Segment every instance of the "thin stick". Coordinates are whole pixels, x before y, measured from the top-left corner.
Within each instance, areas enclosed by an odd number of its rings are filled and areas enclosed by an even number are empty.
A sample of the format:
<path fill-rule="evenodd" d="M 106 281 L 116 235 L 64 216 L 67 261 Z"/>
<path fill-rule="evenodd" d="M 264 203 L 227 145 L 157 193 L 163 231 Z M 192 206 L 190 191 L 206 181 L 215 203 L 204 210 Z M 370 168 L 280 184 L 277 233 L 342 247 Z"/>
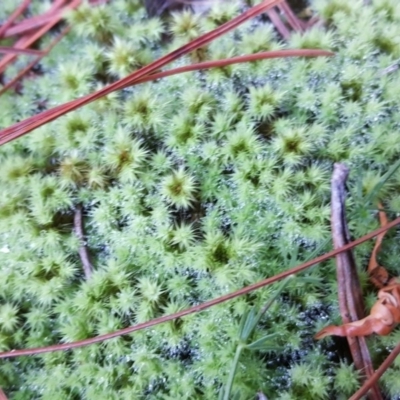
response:
<path fill-rule="evenodd" d="M 124 84 L 113 90 L 109 90 L 106 94 L 110 93 L 116 90 L 120 90 L 127 87 L 180 73 L 209 68 L 216 67 L 221 67 L 232 64 L 270 58 L 302 56 L 303 57 L 332 56 L 335 54 L 326 50 L 306 49 L 289 49 L 287 50 L 281 50 L 266 52 L 234 57 L 230 59 L 208 61 L 201 63 L 189 65 L 165 71 L 155 73 L 151 73 L 137 79 L 130 79 Z M 26 129 L 26 126 L 36 121 L 40 122 L 35 127 L 41 126 L 72 110 L 76 109 L 85 104 L 94 100 L 89 100 L 82 104 L 82 99 L 88 99 L 92 94 L 86 96 L 55 107 L 33 116 L 26 119 L 0 131 L 0 145 L 7 143 L 33 130 L 34 128 Z M 0 94 L 10 87 L 8 83 L 0 92 Z M 97 97 L 101 98 L 104 94 Z M 127 79 L 123 78 L 124 82 Z"/>
<path fill-rule="evenodd" d="M 3 54 L 17 54 L 36 55 L 44 55 L 44 52 L 39 50 L 31 49 L 26 49 L 13 47 L 5 46 L 0 46 L 0 53 Z"/>
<path fill-rule="evenodd" d="M 84 234 L 83 219 L 83 215 L 82 206 L 78 205 L 75 210 L 74 221 L 74 227 L 75 233 L 79 240 L 81 245 L 79 249 L 79 254 L 83 267 L 84 273 L 87 280 L 92 276 L 93 267 L 90 261 L 89 253 L 87 248 Z"/>
<path fill-rule="evenodd" d="M 396 345 L 396 346 L 385 360 L 372 376 L 367 379 L 363 385 L 357 392 L 353 394 L 349 400 L 357 400 L 361 399 L 363 395 L 365 395 L 368 391 L 379 379 L 383 374 L 390 366 L 394 361 L 400 353 L 400 343 Z"/>
<path fill-rule="evenodd" d="M 368 266 L 367 273 L 368 271 L 370 281 L 378 288 L 380 289 L 389 284 L 389 280 L 390 280 L 388 271 L 382 266 L 378 264 L 377 256 L 380 250 L 384 236 L 385 236 L 386 232 L 377 237 L 376 240 L 375 245 L 371 254 L 370 260 Z M 384 226 L 388 223 L 388 219 L 381 203 L 378 201 L 379 218 L 380 222 L 380 226 Z"/>
<path fill-rule="evenodd" d="M 295 15 L 290 7 L 285 0 L 279 5 L 277 6 L 280 11 L 284 14 L 288 22 L 294 30 L 298 32 L 302 32 L 304 30 L 303 28 L 302 21 L 298 19 L 296 15 Z"/>
<path fill-rule="evenodd" d="M 385 68 L 380 71 L 379 71 L 377 75 L 380 77 L 394 72 L 398 70 L 399 68 L 399 61 L 398 59 L 395 63 Z"/>
<path fill-rule="evenodd" d="M 288 40 L 290 36 L 290 32 L 289 30 L 282 21 L 279 15 L 275 9 L 271 9 L 267 11 L 267 14 L 271 21 L 275 27 L 285 40 Z"/>
<path fill-rule="evenodd" d="M 352 251 L 348 250 L 337 255 L 336 258 L 339 306 L 342 318 L 344 324 L 362 319 L 364 316 L 364 307 L 362 294 L 355 261 Z M 335 163 L 331 185 L 331 226 L 334 248 L 341 248 L 350 242 L 350 237 L 345 215 L 345 185 L 349 171 L 345 164 Z M 370 377 L 374 372 L 371 359 L 366 342 L 365 337 L 347 337 L 354 364 L 357 370 L 365 372 L 366 376 Z M 374 395 L 370 398 L 377 399 L 382 399 L 379 389 L 376 385 L 373 389 Z"/>
<path fill-rule="evenodd" d="M 60 344 L 42 347 L 38 348 L 15 350 L 0 353 L 0 358 L 15 357 L 25 355 L 39 354 L 48 352 L 66 350 L 81 347 L 100 342 L 141 330 L 188 315 L 205 310 L 216 305 L 246 294 L 302 271 L 312 266 L 327 260 L 342 252 L 349 250 L 371 239 L 385 231 L 394 227 L 400 223 L 400 216 L 385 226 L 377 229 L 362 237 L 338 249 L 335 249 L 327 253 L 281 273 L 238 290 L 195 306 L 189 308 L 176 313 L 164 316 L 110 333 L 70 343 Z"/>
<path fill-rule="evenodd" d="M 135 85 L 167 77 L 181 73 L 213 68 L 219 68 L 235 64 L 267 59 L 294 57 L 309 57 L 328 56 L 332 56 L 335 54 L 326 50 L 306 49 L 284 49 L 282 50 L 277 50 L 232 57 L 227 59 L 213 60 L 196 63 L 172 69 L 151 74 L 139 79 L 133 83 L 129 83 L 124 87 L 129 87 Z"/>
<path fill-rule="evenodd" d="M 110 93 L 120 89 L 133 82 L 160 69 L 160 68 L 185 55 L 205 45 L 220 36 L 230 31 L 249 19 L 255 17 L 278 4 L 283 0 L 264 0 L 263 2 L 255 6 L 217 28 L 179 48 L 134 72 L 126 77 L 105 87 L 98 91 L 61 105 L 24 120 L 0 131 L 0 145 L 23 135 L 38 127 L 43 125 L 84 105 L 94 101 Z"/>
<path fill-rule="evenodd" d="M 58 42 L 69 32 L 70 28 L 69 26 L 66 26 L 56 38 L 52 40 L 52 41 L 48 46 L 47 48 L 43 50 L 43 55 L 40 56 L 36 58 L 31 62 L 22 70 L 10 81 L 6 84 L 0 89 L 0 95 L 7 91 L 9 89 L 19 81 L 25 74 L 31 70 L 31 68 L 41 60 L 43 56 L 47 55 Z"/>
<path fill-rule="evenodd" d="M 0 25 L 0 37 L 9 37 L 23 34 L 37 28 L 39 28 L 45 24 L 50 21 L 56 16 L 61 16 L 67 11 L 71 10 L 71 4 L 64 7 L 62 7 L 68 0 L 59 0 L 52 3 L 51 8 L 43 14 L 34 16 L 23 20 L 12 25 L 16 17 L 24 11 L 19 8 L 19 13 L 10 23 L 9 20 L 16 14 L 18 10 L 15 11 L 9 18 L 4 25 Z M 107 2 L 107 0 L 89 0 L 90 5 L 98 5 L 103 4 Z M 76 3 L 72 4 L 72 8 L 76 8 L 80 4 Z M 26 3 L 30 4 L 31 0 L 25 0 L 25 4 Z"/>
<path fill-rule="evenodd" d="M 233 57 L 226 59 L 208 61 L 197 63 L 175 68 L 168 70 L 155 73 L 146 76 L 133 82 L 128 83 L 124 88 L 167 77 L 182 73 L 213 68 L 220 68 L 234 64 L 250 62 L 260 60 L 286 57 L 307 57 L 332 56 L 335 54 L 329 51 L 310 49 L 285 49 L 283 50 L 279 50 L 263 52 L 252 54 Z M 5 85 L 0 91 L 0 95 L 11 87 L 35 64 L 43 57 L 39 57 L 31 63 L 12 80 Z M 45 55 L 58 43 L 71 27 L 66 27 L 57 38 L 53 41 L 49 47 L 44 50 Z M 0 140 L 0 144 L 3 144 Z"/>
<path fill-rule="evenodd" d="M 15 44 L 15 47 L 20 48 L 26 48 L 28 47 L 40 38 L 58 23 L 62 18 L 64 14 L 58 14 L 49 19 L 48 23 L 43 26 L 38 30 L 32 34 L 21 37 Z M 15 59 L 16 55 L 10 54 L 3 57 L 0 61 L 0 72 L 3 72 L 9 64 Z M 72 9 L 80 4 L 81 0 L 73 0 L 65 9 Z"/>
<path fill-rule="evenodd" d="M 8 18 L 3 25 L 0 26 L 0 38 L 2 38 L 7 30 L 14 22 L 18 17 L 19 15 L 23 13 L 25 9 L 30 5 L 31 0 L 24 0 L 21 4 Z"/>
<path fill-rule="evenodd" d="M 34 29 L 39 28 L 54 18 L 54 16 L 58 14 L 67 10 L 67 8 L 60 9 L 67 0 L 60 0 L 52 3 L 50 9 L 44 13 L 40 15 L 36 15 L 16 23 L 12 26 L 7 27 L 3 34 L 5 38 L 13 36 L 20 35 L 24 34 Z"/>

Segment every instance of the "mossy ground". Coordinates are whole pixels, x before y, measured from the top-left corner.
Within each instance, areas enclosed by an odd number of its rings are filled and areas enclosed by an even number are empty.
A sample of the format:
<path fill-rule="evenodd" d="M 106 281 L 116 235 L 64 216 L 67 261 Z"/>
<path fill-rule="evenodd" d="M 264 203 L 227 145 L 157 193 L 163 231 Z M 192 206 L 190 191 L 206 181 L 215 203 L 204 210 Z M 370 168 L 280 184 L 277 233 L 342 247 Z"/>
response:
<path fill-rule="evenodd" d="M 400 57 L 400 7 L 395 0 L 376 0 L 365 6 L 362 1 L 317 1 L 314 5 L 329 24 L 329 29 L 315 28 L 303 35 L 294 34 L 288 44 L 280 42 L 267 20 L 259 17 L 174 65 L 286 47 L 322 48 L 335 51 L 333 58 L 270 60 L 193 73 L 188 73 L 125 89 L 80 109 L 0 148 L 0 350 L 33 347 L 88 338 L 187 308 L 275 274 L 303 260 L 329 238 L 330 175 L 334 161 L 346 162 L 351 168 L 348 217 L 352 235 L 358 237 L 377 227 L 374 199 L 381 198 L 391 217 L 400 212 L 400 173 L 396 173 L 370 201 L 365 200 L 400 154 L 399 71 L 385 76 L 379 72 Z M 275 289 L 269 287 L 198 314 L 86 348 L 0 361 L 0 385 L 12 399 L 215 399 L 229 372 L 237 343 L 240 318 L 248 306 L 262 307 Z M 42 75 L 24 82 L 22 96 L 9 92 L 0 97 L 0 127 L 6 127 L 37 112 L 44 105 L 49 108 L 109 83 L 239 13 L 240 7 L 212 11 L 207 17 L 179 14 L 168 22 L 146 18 L 144 11 L 135 1 L 117 0 L 96 8 L 84 7 L 69 17 L 74 29 L 40 64 Z M 332 260 L 296 277 L 262 320 L 257 334 L 279 333 L 273 352 L 243 353 L 234 386 L 241 399 L 251 399 L 259 389 L 272 399 L 346 399 L 357 387 L 356 375 L 337 340 L 313 341 L 312 336 L 326 324 L 339 322 L 335 266 Z M 95 270 L 91 278 L 85 281 L 73 227 L 74 207 L 83 204 L 87 243 Z M 385 240 L 379 260 L 394 275 L 398 275 L 399 237 L 392 231 Z M 376 366 L 400 338 L 397 330 L 389 336 L 367 339 Z M 366 283 L 365 268 L 373 242 L 358 247 L 355 252 L 369 307 L 374 301 L 375 290 Z M 382 379 L 382 385 L 391 400 L 400 396 L 398 361 Z M 2 19 L 10 13 L 15 3 L 7 0 Z"/>

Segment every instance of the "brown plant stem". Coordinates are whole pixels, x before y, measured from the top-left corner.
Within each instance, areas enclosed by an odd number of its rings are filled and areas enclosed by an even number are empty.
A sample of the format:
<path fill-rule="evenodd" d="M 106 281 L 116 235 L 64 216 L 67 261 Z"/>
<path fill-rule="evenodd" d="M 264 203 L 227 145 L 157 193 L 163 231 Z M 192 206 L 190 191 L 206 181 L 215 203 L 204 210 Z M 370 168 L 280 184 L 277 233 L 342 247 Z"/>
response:
<path fill-rule="evenodd" d="M 283 0 L 264 0 L 263 2 L 255 6 L 215 29 L 164 56 L 122 79 L 117 81 L 98 91 L 61 105 L 24 120 L 0 131 L 0 145 L 19 137 L 31 131 L 36 128 L 45 124 L 82 106 L 98 99 L 108 94 L 124 87 L 128 84 L 136 81 L 141 78 L 154 72 L 173 61 L 205 45 L 220 36 L 230 31 L 249 19 L 254 17 L 281 3 Z"/>
<path fill-rule="evenodd" d="M 378 288 L 381 289 L 389 283 L 389 274 L 386 269 L 378 264 L 377 257 L 381 247 L 383 239 L 386 233 L 385 231 L 383 234 L 379 235 L 376 239 L 375 245 L 373 249 L 367 269 L 369 276 L 370 281 Z M 378 205 L 379 213 L 380 226 L 385 226 L 388 222 L 388 220 L 385 212 L 384 212 L 382 204 L 379 201 Z"/>
<path fill-rule="evenodd" d="M 271 21 L 275 27 L 285 40 L 288 40 L 290 36 L 290 31 L 281 19 L 278 13 L 275 9 L 271 9 L 267 11 L 267 14 Z"/>
<path fill-rule="evenodd" d="M 43 56 L 47 55 L 58 42 L 69 32 L 70 28 L 69 26 L 66 26 L 53 41 L 49 44 L 47 48 L 43 50 L 43 54 L 37 57 L 31 62 L 23 69 L 10 81 L 6 84 L 0 89 L 0 95 L 5 92 L 13 86 L 26 74 L 31 70 L 31 68 L 41 60 Z"/>
<path fill-rule="evenodd" d="M 284 14 L 284 16 L 294 31 L 300 32 L 304 31 L 304 24 L 293 12 L 287 1 L 283 1 L 280 5 L 277 6 L 280 11 Z"/>
<path fill-rule="evenodd" d="M 8 29 L 9 28 L 13 25 L 14 21 L 22 14 L 29 5 L 31 2 L 31 0 L 24 0 L 21 4 L 8 18 L 4 23 L 4 24 L 0 26 L 0 38 L 2 38 L 5 34 Z"/>
<path fill-rule="evenodd" d="M 62 7 L 67 0 L 60 0 L 54 2 L 49 10 L 42 14 L 27 18 L 13 25 L 12 26 L 12 22 L 6 26 L 4 25 L 0 26 L 0 33 L 3 28 L 3 32 L 2 36 L 7 37 L 24 34 L 42 26 L 57 17 L 63 17 L 65 14 L 65 12 L 77 7 L 81 3 L 74 3 L 68 4 L 64 7 Z M 97 5 L 105 3 L 108 0 L 91 0 L 88 2 L 92 5 Z M 28 6 L 31 0 L 27 0 Z"/>
<path fill-rule="evenodd" d="M 58 23 L 62 18 L 64 14 L 56 14 L 43 26 L 35 32 L 29 35 L 28 34 L 22 37 L 15 42 L 15 47 L 25 49 L 27 48 L 36 41 L 40 38 Z M 0 72 L 3 72 L 8 65 L 15 59 L 16 55 L 14 54 L 8 54 L 0 60 Z M 68 5 L 68 9 L 72 9 L 76 7 L 80 4 L 81 0 L 72 0 L 72 2 Z M 58 2 L 54 2 L 53 7 L 58 4 Z M 64 2 L 65 0 L 61 1 Z"/>
<path fill-rule="evenodd" d="M 62 17 L 70 8 L 66 7 L 55 9 L 53 4 L 53 9 L 43 14 L 28 18 L 14 25 L 6 30 L 3 37 L 10 37 L 25 34 L 30 32 L 41 27 L 47 23 L 52 21 L 53 19 L 58 17 Z"/>
<path fill-rule="evenodd" d="M 15 47 L 1 46 L 0 47 L 0 54 L 17 54 L 36 55 L 44 55 L 44 52 L 39 50 L 31 49 L 24 49 Z"/>
<path fill-rule="evenodd" d="M 141 330 L 188 315 L 205 310 L 216 305 L 246 294 L 302 271 L 308 268 L 331 258 L 342 252 L 349 250 L 357 246 L 394 227 L 400 223 L 400 216 L 385 226 L 375 230 L 354 241 L 347 244 L 341 248 L 335 249 L 314 259 L 269 278 L 263 280 L 233 292 L 178 312 L 135 325 L 113 332 L 74 342 L 29 349 L 13 350 L 0 353 L 0 358 L 15 357 L 25 355 L 29 355 L 38 354 L 55 351 L 67 350 L 84 346 L 100 342 Z"/>
<path fill-rule="evenodd" d="M 400 343 L 396 345 L 396 346 L 385 360 L 380 366 L 374 373 L 374 374 L 367 379 L 359 390 L 351 396 L 349 400 L 360 400 L 368 391 L 379 379 L 395 360 L 400 353 Z"/>
<path fill-rule="evenodd" d="M 342 318 L 344 324 L 362 319 L 364 316 L 364 304 L 355 261 L 352 251 L 348 250 L 340 253 L 336 257 L 339 308 Z M 331 227 L 333 240 L 333 244 L 335 249 L 341 248 L 350 242 L 350 236 L 345 215 L 345 184 L 348 176 L 349 170 L 344 164 L 335 163 L 331 184 Z M 366 342 L 365 337 L 347 337 L 348 342 L 354 363 L 356 369 L 363 372 L 369 378 L 374 372 L 371 359 Z M 369 399 L 382 399 L 379 389 L 375 384 L 373 390 L 373 394 Z"/>
<path fill-rule="evenodd" d="M 286 50 L 279 50 L 234 57 L 227 59 L 208 61 L 189 65 L 165 71 L 152 73 L 144 76 L 135 80 L 130 80 L 122 86 L 114 90 L 119 90 L 131 86 L 181 73 L 198 70 L 216 67 L 221 67 L 234 64 L 264 59 L 283 57 L 305 57 L 332 56 L 335 54 L 329 51 L 312 49 L 288 49 Z M 20 124 L 28 124 L 39 117 L 44 116 L 45 120 L 35 127 L 41 126 L 63 114 L 61 110 L 65 107 L 71 107 L 71 110 L 79 107 L 79 105 L 75 107 L 75 103 L 80 102 L 82 99 L 77 99 L 43 112 L 18 123 L 10 127 L 0 131 L 0 145 L 4 144 L 21 136 L 29 132 L 31 129 L 21 132 L 16 132 L 15 127 Z M 16 83 L 17 77 L 9 83 L 0 91 L 0 95 L 6 90 Z M 47 119 L 47 115 L 57 113 L 57 117 L 49 117 L 52 119 Z M 4 133 L 8 130 L 12 130 L 12 132 Z M 90 94 L 84 98 L 90 97 Z M 32 62 L 36 63 L 37 61 Z"/>
<path fill-rule="evenodd" d="M 328 56 L 332 56 L 335 54 L 326 50 L 306 49 L 286 49 L 282 50 L 269 51 L 246 55 L 232 57 L 227 59 L 206 61 L 192 64 L 164 71 L 153 73 L 125 86 L 127 87 L 167 77 L 181 73 L 213 68 L 219 68 L 234 64 L 249 62 L 259 60 L 287 57 L 309 57 Z"/>
<path fill-rule="evenodd" d="M 74 227 L 75 233 L 78 238 L 80 242 L 79 254 L 83 267 L 84 273 L 87 280 L 92 276 L 93 267 L 90 261 L 89 253 L 87 248 L 84 234 L 83 219 L 83 210 L 81 205 L 77 205 L 75 210 L 74 219 Z"/>

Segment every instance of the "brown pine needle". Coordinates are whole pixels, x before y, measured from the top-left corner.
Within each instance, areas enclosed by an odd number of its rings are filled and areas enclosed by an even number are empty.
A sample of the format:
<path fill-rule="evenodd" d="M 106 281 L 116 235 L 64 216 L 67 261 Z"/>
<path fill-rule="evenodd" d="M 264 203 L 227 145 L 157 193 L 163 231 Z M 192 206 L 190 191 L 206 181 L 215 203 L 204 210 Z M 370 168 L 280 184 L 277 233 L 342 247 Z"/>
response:
<path fill-rule="evenodd" d="M 82 263 L 85 276 L 87 280 L 91 277 L 93 269 L 90 259 L 89 252 L 87 247 L 84 233 L 83 214 L 83 210 L 82 205 L 78 205 L 75 210 L 74 221 L 74 227 L 75 233 L 78 238 L 80 242 L 79 255 Z"/>
<path fill-rule="evenodd" d="M 33 49 L 12 47 L 4 46 L 0 46 L 0 53 L 5 54 L 18 54 L 37 55 L 43 55 L 46 54 L 42 51 Z"/>
<path fill-rule="evenodd" d="M 294 30 L 300 32 L 304 31 L 303 22 L 295 15 L 290 7 L 286 1 L 285 1 L 281 3 L 283 4 L 278 5 L 278 9 L 283 13 L 288 22 Z"/>
<path fill-rule="evenodd" d="M 24 36 L 17 40 L 15 44 L 16 48 L 26 49 L 39 39 L 53 27 L 62 19 L 63 15 L 61 14 L 57 14 L 51 18 L 46 24 L 39 29 L 33 34 Z M 10 54 L 0 59 L 0 73 L 4 71 L 9 64 L 15 59 L 16 55 L 14 54 Z M 68 6 L 68 8 L 73 8 L 79 5 L 82 0 L 73 0 Z"/>
<path fill-rule="evenodd" d="M 364 306 L 362 294 L 355 261 L 353 254 L 350 249 L 349 251 L 339 253 L 336 258 L 339 307 L 342 319 L 344 324 L 359 320 L 364 317 Z M 345 214 L 345 202 L 346 194 L 345 185 L 348 177 L 349 169 L 344 164 L 336 163 L 333 171 L 331 187 L 331 226 L 334 248 L 341 248 L 351 241 Z M 373 374 L 372 362 L 366 342 L 365 337 L 354 337 L 348 336 L 347 339 L 354 364 L 357 370 L 364 372 L 368 378 Z M 382 399 L 378 386 L 373 386 L 374 399 Z"/>
<path fill-rule="evenodd" d="M 381 365 L 370 378 L 366 380 L 362 387 L 355 393 L 351 396 L 349 400 L 360 400 L 368 391 L 379 379 L 395 360 L 400 353 L 400 343 L 395 347 L 390 354 Z"/>
<path fill-rule="evenodd" d="M 349 250 L 361 244 L 394 227 L 400 223 L 400 216 L 385 226 L 375 230 L 364 236 L 338 249 L 333 250 L 323 255 L 276 275 L 253 284 L 231 293 L 181 311 L 176 313 L 156 318 L 147 322 L 131 326 L 117 331 L 87 339 L 74 342 L 29 349 L 11 350 L 6 352 L 0 353 L 0 358 L 14 357 L 26 355 L 42 354 L 48 352 L 67 350 L 105 341 L 117 337 L 128 334 L 154 326 L 198 312 L 205 310 L 216 305 L 246 294 L 300 272 L 312 266 L 327 260 L 341 253 Z"/>
<path fill-rule="evenodd" d="M 154 73 L 127 85 L 126 87 L 163 78 L 181 73 L 212 68 L 219 68 L 234 64 L 266 59 L 289 57 L 309 57 L 328 56 L 332 56 L 335 54 L 329 51 L 310 49 L 288 49 L 286 50 L 281 50 L 262 52 L 254 54 L 238 56 L 225 59 L 208 61 L 192 64 L 186 66 L 180 67 L 165 71 Z"/>
<path fill-rule="evenodd" d="M 272 9 L 267 12 L 268 16 L 275 27 L 285 40 L 288 40 L 290 36 L 290 32 L 289 30 L 283 22 L 280 17 L 278 13 L 275 9 Z"/>
<path fill-rule="evenodd" d="M 31 70 L 31 68 L 39 62 L 43 56 L 47 55 L 58 42 L 69 32 L 70 28 L 71 27 L 67 26 L 61 32 L 48 46 L 48 47 L 41 52 L 44 53 L 36 58 L 31 62 L 23 69 L 10 81 L 0 89 L 0 95 L 2 94 L 12 87 L 26 74 Z"/>
<path fill-rule="evenodd" d="M 281 3 L 282 0 L 264 0 L 263 2 L 255 6 L 233 19 L 215 29 L 168 54 L 155 61 L 122 79 L 98 91 L 41 113 L 11 126 L 0 131 L 0 145 L 17 138 L 63 115 L 84 105 L 94 101 L 112 92 L 120 89 L 156 71 L 180 57 L 193 51 L 198 48 L 203 46 L 220 36 L 228 32 L 249 19 L 252 18 Z"/>
<path fill-rule="evenodd" d="M 12 26 L 14 22 L 25 10 L 29 5 L 31 2 L 31 0 L 24 0 L 20 6 L 10 15 L 3 25 L 0 26 L 0 38 L 7 35 L 5 35 L 8 29 Z"/>
<path fill-rule="evenodd" d="M 378 236 L 376 240 L 375 245 L 372 252 L 369 263 L 368 268 L 369 279 L 376 287 L 381 288 L 386 285 L 389 281 L 389 275 L 386 269 L 378 264 L 377 255 L 380 250 L 382 242 L 386 232 Z M 383 210 L 383 207 L 381 203 L 378 203 L 380 225 L 385 226 L 388 222 L 386 214 Z"/>

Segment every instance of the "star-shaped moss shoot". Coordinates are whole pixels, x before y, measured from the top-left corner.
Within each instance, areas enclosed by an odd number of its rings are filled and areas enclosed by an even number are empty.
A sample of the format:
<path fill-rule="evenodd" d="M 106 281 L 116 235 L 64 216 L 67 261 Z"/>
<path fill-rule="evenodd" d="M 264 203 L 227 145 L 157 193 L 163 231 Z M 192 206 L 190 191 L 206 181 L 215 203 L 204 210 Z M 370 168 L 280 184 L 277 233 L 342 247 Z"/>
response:
<path fill-rule="evenodd" d="M 177 170 L 173 171 L 171 175 L 166 176 L 163 181 L 161 187 L 161 193 L 164 198 L 171 204 L 179 208 L 187 209 L 191 206 L 195 198 L 194 196 L 196 188 L 196 185 L 193 177 L 186 173 L 183 167 L 181 167 Z"/>

